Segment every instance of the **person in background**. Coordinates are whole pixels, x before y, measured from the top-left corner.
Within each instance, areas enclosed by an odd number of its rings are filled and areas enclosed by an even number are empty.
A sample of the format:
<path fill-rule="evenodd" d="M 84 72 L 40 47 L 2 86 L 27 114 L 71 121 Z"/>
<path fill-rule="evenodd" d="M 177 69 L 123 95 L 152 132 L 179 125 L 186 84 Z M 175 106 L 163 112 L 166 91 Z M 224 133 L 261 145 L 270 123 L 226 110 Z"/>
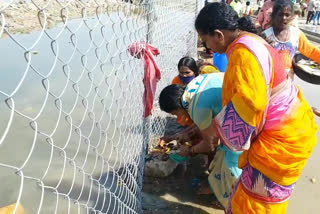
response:
<path fill-rule="evenodd" d="M 314 25 L 316 24 L 316 20 L 317 21 L 317 25 L 320 25 L 319 21 L 320 19 L 320 4 L 319 0 L 317 1 L 315 1 L 315 14 L 313 18 L 313 25 Z"/>
<path fill-rule="evenodd" d="M 206 60 L 200 59 L 197 61 L 197 65 L 199 70 L 200 75 L 205 74 L 214 73 L 218 73 L 220 72 L 218 68 L 210 63 L 205 61 Z"/>
<path fill-rule="evenodd" d="M 244 7 L 243 14 L 241 15 L 246 16 L 251 16 L 252 14 L 252 9 L 250 5 L 250 1 L 247 1 L 246 4 L 245 9 Z"/>
<path fill-rule="evenodd" d="M 259 14 L 259 12 L 262 7 L 264 3 L 263 0 L 257 0 L 258 12 Z"/>
<path fill-rule="evenodd" d="M 301 11 L 299 9 L 295 9 L 294 12 L 294 14 L 290 23 L 290 25 L 295 27 L 298 28 L 299 26 L 299 18 L 301 14 Z"/>
<path fill-rule="evenodd" d="M 292 194 L 295 185 L 316 143 L 317 124 L 315 124 L 313 112 L 305 100 L 300 90 L 288 76 L 281 61 L 278 52 L 258 36 L 239 29 L 239 19 L 236 13 L 226 4 L 218 3 L 212 3 L 201 10 L 196 19 L 195 24 L 196 29 L 202 40 L 215 52 L 226 53 L 228 58 L 228 63 L 224 78 L 222 89 L 222 109 L 214 118 L 213 123 L 215 128 L 210 134 L 218 136 L 223 144 L 233 151 L 243 151 L 238 160 L 238 167 L 242 169 L 242 174 L 235 185 L 234 190 L 229 199 L 226 214 L 281 214 L 286 212 L 288 200 Z"/>
<path fill-rule="evenodd" d="M 300 2 L 301 15 L 304 19 L 305 15 L 306 11 L 307 13 L 307 3 L 304 2 Z"/>
<path fill-rule="evenodd" d="M 241 0 L 233 0 L 230 4 L 230 5 L 237 13 L 239 17 L 241 16 L 242 12 L 243 5 L 242 4 L 240 1 Z"/>
<path fill-rule="evenodd" d="M 274 2 L 274 0 L 270 0 L 266 1 L 260 10 L 257 17 L 255 21 L 255 26 L 257 30 L 258 35 L 259 34 L 266 29 L 268 29 L 271 25 L 271 16 L 273 8 Z"/>
<path fill-rule="evenodd" d="M 213 62 L 214 66 L 216 66 L 219 70 L 221 72 L 225 72 L 227 64 L 227 58 L 225 54 L 221 54 L 216 52 L 216 53 L 213 54 Z"/>
<path fill-rule="evenodd" d="M 302 31 L 298 27 L 290 25 L 293 15 L 294 6 L 291 0 L 277 0 L 274 5 L 272 16 L 272 27 L 266 30 L 262 33 L 262 37 L 273 47 L 279 51 L 282 56 L 283 63 L 289 74 L 292 78 L 294 73 L 292 69 L 292 60 L 297 51 L 298 51 L 303 55 L 319 63 L 320 63 L 320 49 L 310 43 Z"/>
<path fill-rule="evenodd" d="M 197 76 L 199 75 L 199 70 L 196 61 L 191 57 L 186 56 L 186 57 L 181 58 L 178 63 L 178 67 L 179 75 L 175 77 L 172 81 L 172 84 L 185 85 L 186 85 L 193 79 Z"/>
<path fill-rule="evenodd" d="M 306 24 L 309 24 L 313 18 L 313 17 L 315 13 L 316 3 L 315 5 L 315 0 L 311 0 L 308 2 L 308 6 L 307 8 L 308 12 L 306 22 Z"/>

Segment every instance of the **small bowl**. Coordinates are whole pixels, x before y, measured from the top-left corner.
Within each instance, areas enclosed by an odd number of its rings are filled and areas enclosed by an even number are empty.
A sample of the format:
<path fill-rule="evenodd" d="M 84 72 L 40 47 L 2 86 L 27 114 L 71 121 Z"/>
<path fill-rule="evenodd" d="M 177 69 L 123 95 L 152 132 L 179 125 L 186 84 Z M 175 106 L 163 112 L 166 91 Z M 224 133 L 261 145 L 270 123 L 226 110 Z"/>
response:
<path fill-rule="evenodd" d="M 295 74 L 301 79 L 309 83 L 313 84 L 320 85 L 320 68 L 319 71 L 309 72 L 311 71 L 306 70 L 298 64 L 299 61 L 303 59 L 305 60 L 309 60 L 309 58 L 308 58 L 303 55 L 299 53 L 294 56 L 293 63 L 293 69 Z M 310 69 L 312 69 L 311 67 Z"/>

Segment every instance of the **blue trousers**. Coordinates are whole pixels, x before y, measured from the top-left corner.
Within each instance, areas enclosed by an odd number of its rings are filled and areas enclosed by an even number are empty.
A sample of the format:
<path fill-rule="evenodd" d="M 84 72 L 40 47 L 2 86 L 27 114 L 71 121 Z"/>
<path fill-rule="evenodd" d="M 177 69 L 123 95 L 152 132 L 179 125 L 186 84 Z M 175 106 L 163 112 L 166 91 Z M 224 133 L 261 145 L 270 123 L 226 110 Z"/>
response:
<path fill-rule="evenodd" d="M 316 11 L 316 12 L 313 18 L 313 25 L 315 25 L 315 21 L 317 20 L 317 23 L 319 26 L 320 22 L 319 24 L 320 15 L 320 11 Z"/>

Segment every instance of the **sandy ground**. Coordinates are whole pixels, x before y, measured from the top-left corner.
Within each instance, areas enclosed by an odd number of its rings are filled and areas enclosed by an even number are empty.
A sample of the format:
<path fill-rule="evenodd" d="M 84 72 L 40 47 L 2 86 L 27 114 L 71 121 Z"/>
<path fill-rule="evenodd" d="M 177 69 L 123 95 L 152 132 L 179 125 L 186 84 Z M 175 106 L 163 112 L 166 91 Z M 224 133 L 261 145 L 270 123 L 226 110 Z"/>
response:
<path fill-rule="evenodd" d="M 206 178 L 205 169 L 198 166 L 202 163 L 201 155 L 200 157 L 190 159 L 187 166 L 188 169 L 186 173 L 183 173 L 183 167 L 179 165 L 173 174 L 166 178 L 157 178 L 145 177 L 144 180 L 143 195 L 144 201 L 143 205 L 144 209 L 144 214 L 158 214 L 173 213 L 196 214 L 224 214 L 222 210 L 215 209 L 211 203 L 215 199 L 211 196 L 198 196 L 195 194 L 196 188 L 192 186 L 192 179 L 197 178 L 204 181 Z"/>

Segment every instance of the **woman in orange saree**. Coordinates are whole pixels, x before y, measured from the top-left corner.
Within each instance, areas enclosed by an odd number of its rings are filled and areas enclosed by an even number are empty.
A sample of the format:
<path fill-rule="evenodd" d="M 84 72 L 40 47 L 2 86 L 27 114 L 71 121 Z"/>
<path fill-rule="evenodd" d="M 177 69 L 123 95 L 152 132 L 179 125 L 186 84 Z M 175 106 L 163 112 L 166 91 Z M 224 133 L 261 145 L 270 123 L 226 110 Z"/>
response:
<path fill-rule="evenodd" d="M 278 53 L 262 39 L 256 35 L 241 31 L 242 26 L 239 26 L 237 14 L 228 6 L 223 3 L 213 3 L 203 8 L 196 19 L 195 26 L 202 40 L 212 49 L 216 52 L 227 54 L 228 60 L 222 91 L 222 99 L 223 109 L 213 120 L 216 132 L 211 134 L 217 134 L 223 143 L 230 149 L 236 151 L 244 151 L 239 158 L 239 166 L 243 171 L 230 198 L 226 212 L 235 214 L 242 213 L 248 214 L 257 213 L 277 214 L 286 212 L 287 205 L 295 184 L 316 143 L 316 133 L 317 129 L 312 111 L 304 99 L 300 90 L 292 81 L 285 70 Z"/>

